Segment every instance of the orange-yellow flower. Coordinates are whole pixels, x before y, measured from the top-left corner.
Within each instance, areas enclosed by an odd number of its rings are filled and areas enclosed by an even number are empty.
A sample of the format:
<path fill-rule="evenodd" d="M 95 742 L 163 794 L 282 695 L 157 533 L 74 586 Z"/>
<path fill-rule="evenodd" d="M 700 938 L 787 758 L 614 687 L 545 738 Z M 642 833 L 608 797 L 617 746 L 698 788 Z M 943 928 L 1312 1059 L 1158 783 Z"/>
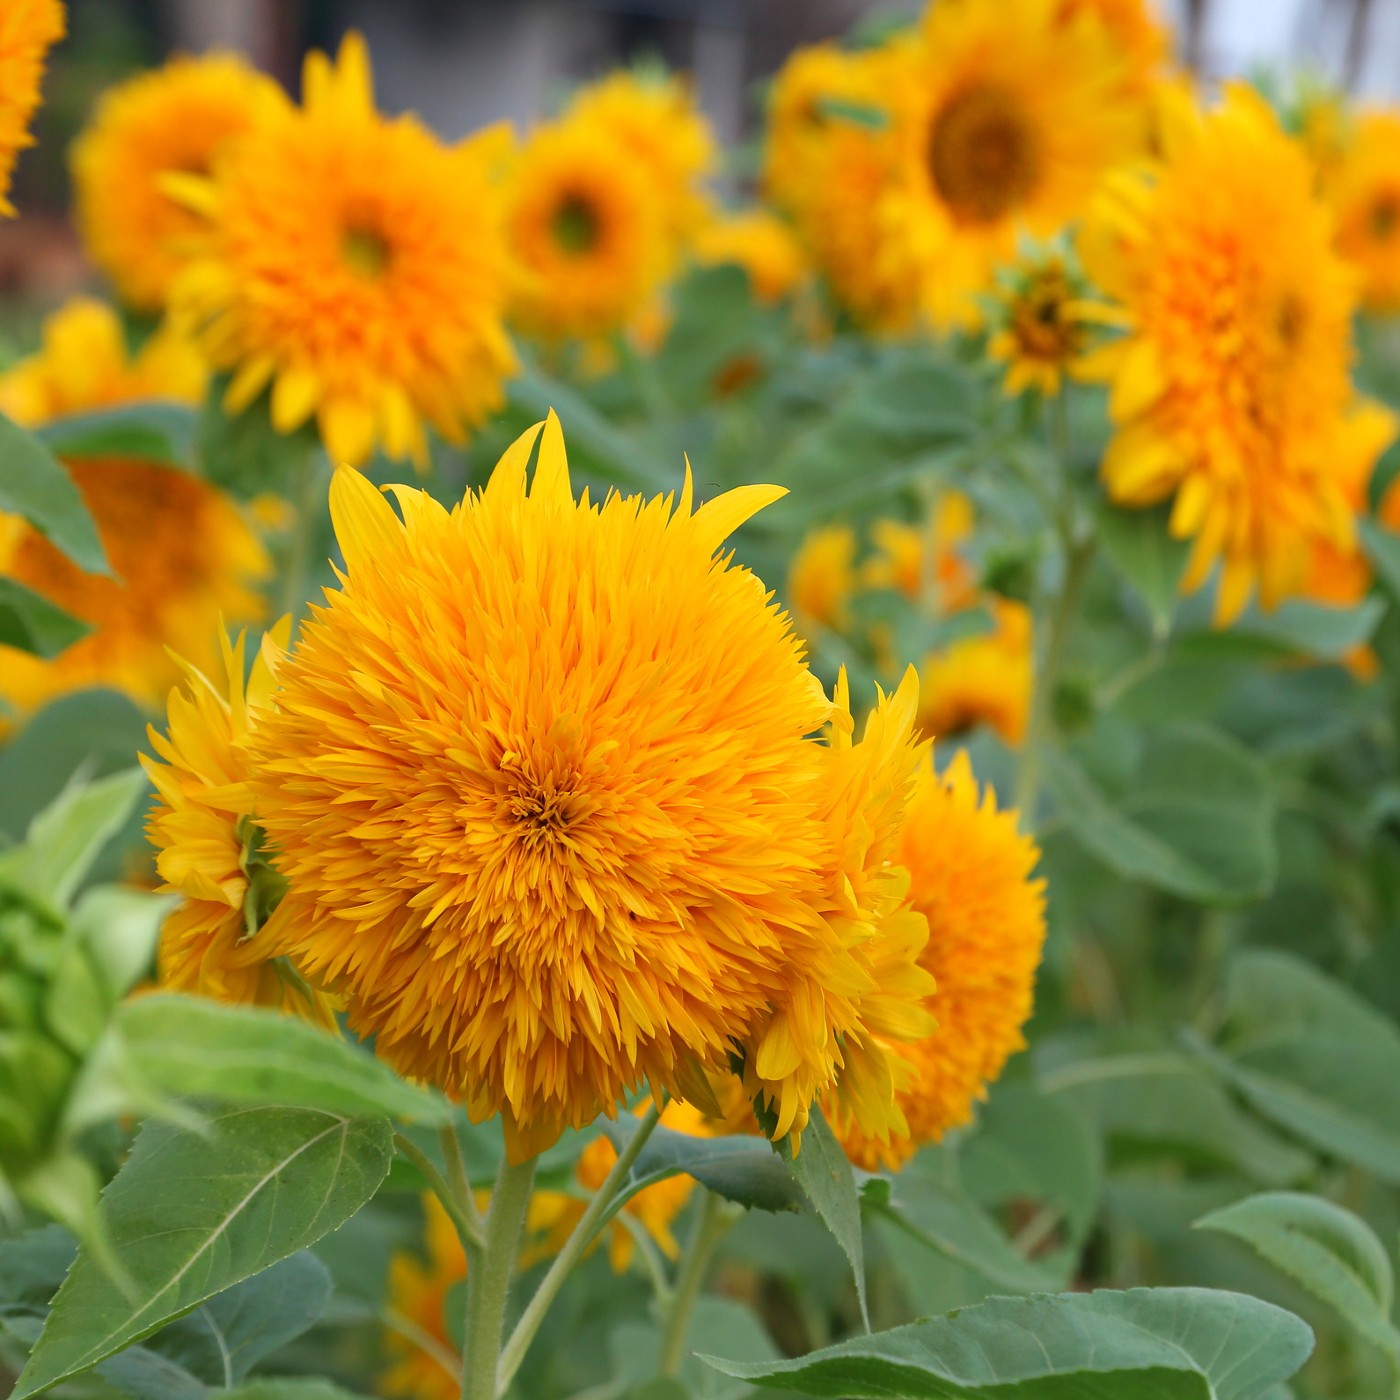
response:
<path fill-rule="evenodd" d="M 226 406 L 238 413 L 270 385 L 273 426 L 290 433 L 313 417 L 332 458 L 360 465 L 378 444 L 390 457 L 426 460 L 426 426 L 455 442 L 502 401 L 502 383 L 515 364 L 502 321 L 509 280 L 496 177 L 504 135 L 495 128 L 448 149 L 411 116 L 387 119 L 375 111 L 368 55 L 362 40 L 354 33 L 344 40 L 335 64 L 318 52 L 305 60 L 302 108 L 283 107 L 223 153 L 209 182 L 188 176 L 177 182 L 183 197 L 210 218 L 208 242 L 175 281 L 171 305 L 195 327 L 215 367 L 233 371 Z"/>
<path fill-rule="evenodd" d="M 990 787 L 981 797 L 965 751 L 959 753 L 940 776 L 925 759 L 894 858 L 907 870 L 911 903 L 928 920 L 929 935 L 920 963 L 936 982 L 926 1006 L 938 1024 L 931 1036 L 897 1048 L 905 1075 L 896 1098 L 909 1132 L 882 1142 L 863 1131 L 837 1103 L 826 1108 L 848 1155 L 863 1168 L 898 1167 L 920 1146 L 969 1121 L 975 1104 L 1001 1072 L 1008 1057 L 1024 1046 L 1022 1029 L 1032 1010 L 1035 977 L 1045 938 L 1044 883 L 1031 877 L 1040 855 L 1034 841 L 1018 833 L 1015 810 L 998 812 Z"/>
<path fill-rule="evenodd" d="M 1019 264 L 1006 274 L 996 294 L 997 306 L 987 347 L 988 356 L 1005 365 L 1004 392 L 1011 397 L 1031 388 L 1048 397 L 1058 394 L 1065 378 L 1081 378 L 1093 322 L 1083 289 L 1059 257 L 1053 255 Z"/>
<path fill-rule="evenodd" d="M 1236 617 L 1255 590 L 1266 608 L 1302 590 L 1309 559 L 1320 544 L 1346 551 L 1352 543 L 1353 513 L 1345 478 L 1345 439 L 1358 401 L 1348 373 L 1355 280 L 1332 248 L 1332 229 L 1306 157 L 1258 96 L 1236 85 L 1215 112 L 1172 124 L 1164 165 L 1153 177 L 1126 173 L 1108 182 L 1081 240 L 1087 272 L 1122 310 L 1128 334 L 1096 354 L 1095 371 L 1113 382 L 1110 410 L 1118 430 L 1103 460 L 1103 478 L 1114 501 L 1144 507 L 1172 496 L 1171 533 L 1195 541 L 1183 587 L 1198 588 L 1221 560 L 1215 616 L 1222 625 Z"/>
<path fill-rule="evenodd" d="M 1168 30 L 1157 19 L 1148 0 L 1059 0 L 1057 19 L 1062 25 L 1097 24 L 1105 29 L 1128 82 L 1139 92 L 1144 91 L 1161 72 L 1169 53 L 1170 45 Z"/>
<path fill-rule="evenodd" d="M 861 568 L 862 585 L 872 589 L 888 588 L 900 592 L 910 603 L 922 603 L 941 615 L 962 609 L 975 601 L 975 574 L 958 548 L 971 534 L 975 518 L 971 500 L 959 491 L 941 492 L 924 524 L 910 524 L 888 518 L 876 519 L 869 531 L 875 551 Z"/>
<path fill-rule="evenodd" d="M 78 296 L 45 319 L 40 350 L 0 373 L 0 411 L 23 425 L 34 427 L 59 417 L 146 399 L 169 400 L 195 405 L 203 401 L 208 371 L 200 351 L 167 322 L 147 337 L 135 353 L 129 353 L 120 319 L 111 307 L 93 299 Z"/>
<path fill-rule="evenodd" d="M 457 1400 L 461 1393 L 459 1347 L 452 1339 L 447 1320 L 448 1294 L 467 1277 L 467 1259 L 455 1226 L 435 1195 L 423 1195 L 425 1259 L 416 1252 L 398 1251 L 390 1259 L 385 1304 L 384 1349 L 390 1362 L 379 1378 L 382 1394 L 402 1400 Z"/>
<path fill-rule="evenodd" d="M 233 54 L 215 54 L 193 58 L 178 58 L 107 90 L 99 100 L 91 123 L 74 144 L 71 154 L 77 223 L 92 261 L 111 279 L 124 302 L 143 311 L 157 310 L 165 304 L 174 276 L 197 249 L 208 229 L 200 218 L 172 197 L 161 182 L 171 172 L 208 176 L 225 149 L 264 116 L 286 104 L 279 87 Z"/>
<path fill-rule="evenodd" d="M 984 723 L 1013 747 L 1023 742 L 1028 721 L 1033 679 L 1032 619 L 1026 605 L 1006 598 L 991 598 L 993 625 L 991 631 L 958 639 L 926 656 L 920 671 L 919 731 L 928 738 L 945 738 Z"/>
<path fill-rule="evenodd" d="M 807 265 L 801 247 L 788 224 L 766 210 L 757 208 L 718 217 L 706 224 L 696 236 L 694 250 L 697 261 L 704 265 L 733 265 L 742 268 L 748 278 L 755 299 L 763 304 L 773 304 L 792 294 L 807 277 Z"/>
<path fill-rule="evenodd" d="M 33 142 L 28 128 L 39 102 L 41 81 L 47 52 L 65 33 L 65 14 L 59 0 L 7 0 L 0 8 L 0 214 L 15 214 L 7 195 L 18 153 Z"/>
<path fill-rule="evenodd" d="M 849 602 L 857 583 L 855 565 L 856 535 L 849 526 L 833 525 L 815 529 L 806 535 L 790 563 L 787 591 L 799 632 L 808 637 L 819 628 L 842 630 L 849 622 Z"/>
<path fill-rule="evenodd" d="M 1387 110 L 1366 112 L 1356 122 L 1355 131 L 1327 186 L 1337 225 L 1336 244 L 1338 251 L 1361 275 L 1361 302 L 1370 310 L 1388 314 L 1400 310 L 1400 113 Z"/>

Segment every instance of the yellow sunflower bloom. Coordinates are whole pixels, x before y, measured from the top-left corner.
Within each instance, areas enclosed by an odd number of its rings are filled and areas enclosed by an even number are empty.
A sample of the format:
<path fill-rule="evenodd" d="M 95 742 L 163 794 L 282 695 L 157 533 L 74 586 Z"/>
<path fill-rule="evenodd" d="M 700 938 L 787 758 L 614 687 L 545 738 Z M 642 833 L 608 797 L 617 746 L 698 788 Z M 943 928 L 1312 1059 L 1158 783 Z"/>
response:
<path fill-rule="evenodd" d="M 599 505 L 573 499 L 561 430 L 554 416 L 509 448 L 484 490 L 450 512 L 423 493 L 397 489 L 404 520 L 364 478 L 341 470 L 332 485 L 331 510 L 346 567 L 344 582 L 313 615 L 280 677 L 278 705 L 254 736 L 257 810 L 291 890 L 278 942 L 296 965 L 345 995 L 350 1020 L 391 1064 L 459 1096 L 478 1120 L 501 1111 L 512 1156 L 520 1159 L 615 1105 L 644 1080 L 677 1096 L 696 1066 L 724 1068 L 731 1044 L 803 975 L 847 981 L 852 958 L 825 914 L 832 856 L 812 735 L 834 714 L 787 623 L 759 581 L 718 550 L 731 531 L 782 491 L 745 487 L 694 508 L 689 480 L 678 500 L 612 496 Z M 525 466 L 538 443 L 538 463 L 527 491 Z"/>
<path fill-rule="evenodd" d="M 1024 604 L 1005 598 L 990 599 L 993 621 L 991 632 L 962 638 L 927 655 L 920 669 L 920 708 L 916 727 L 926 738 L 943 738 L 961 733 L 984 723 L 1012 747 L 1023 743 L 1029 716 L 1034 670 L 1031 612 Z"/>
<path fill-rule="evenodd" d="M 766 305 L 776 303 L 791 295 L 807 278 L 807 265 L 802 249 L 789 225 L 766 209 L 752 209 L 717 217 L 704 226 L 696 236 L 694 251 L 697 262 L 707 266 L 735 265 L 747 274 L 755 300 Z"/>
<path fill-rule="evenodd" d="M 790 562 L 787 593 L 798 629 L 806 638 L 821 628 L 843 630 L 849 623 L 849 602 L 856 586 L 855 560 L 857 545 L 855 533 L 849 526 L 834 525 L 817 528 L 807 534 Z"/>
<path fill-rule="evenodd" d="M 990 787 L 981 796 L 966 753 L 961 751 L 940 776 L 925 757 L 895 857 L 908 872 L 910 900 L 928 922 L 928 937 L 920 962 L 936 984 L 925 1005 L 938 1025 L 932 1035 L 898 1049 L 904 1073 L 895 1099 L 909 1130 L 884 1142 L 868 1134 L 837 1103 L 829 1111 L 835 1130 L 852 1161 L 866 1169 L 898 1168 L 918 1147 L 969 1121 L 975 1104 L 1001 1072 L 1008 1058 L 1024 1046 L 1023 1027 L 1033 1007 L 1034 984 L 1046 934 L 1044 881 L 1031 878 L 1040 853 L 1032 839 L 1019 833 L 1015 810 L 999 811 Z"/>
<path fill-rule="evenodd" d="M 896 590 L 912 603 L 928 602 L 939 615 L 967 607 L 975 598 L 975 574 L 957 547 L 971 535 L 974 521 L 973 502 L 959 491 L 944 491 L 938 496 L 923 526 L 881 517 L 871 524 L 870 534 L 875 551 L 861 568 L 861 581 L 866 588 Z"/>
<path fill-rule="evenodd" d="M 1124 79 L 1123 61 L 1103 24 L 1062 21 L 1056 0 L 962 0 L 955 4 L 934 4 L 926 16 L 915 81 L 901 85 L 891 134 L 898 145 L 896 183 L 883 203 L 887 252 L 919 266 L 918 297 L 923 315 L 938 329 L 974 324 L 979 318 L 976 296 L 990 286 L 996 265 L 1012 260 L 1020 235 L 1048 238 L 1081 214 L 1101 175 L 1140 147 L 1145 117 Z"/>
<path fill-rule="evenodd" d="M 63 416 L 141 400 L 171 400 L 196 406 L 203 401 L 209 372 L 200 350 L 167 321 L 148 337 L 134 355 L 129 353 L 120 319 L 109 305 L 81 296 L 70 301 L 44 320 L 40 350 L 0 373 L 0 411 L 25 426 L 34 427 Z"/>
<path fill-rule="evenodd" d="M 1175 123 L 1162 169 L 1154 177 L 1126 173 L 1108 182 L 1080 238 L 1087 272 L 1121 309 L 1128 333 L 1095 353 L 1091 371 L 1113 383 L 1110 411 L 1118 429 L 1102 463 L 1110 497 L 1125 506 L 1147 506 L 1174 496 L 1170 532 L 1195 541 L 1183 586 L 1195 589 L 1222 560 L 1215 619 L 1228 625 L 1256 590 L 1264 608 L 1300 591 L 1312 551 L 1320 544 L 1346 551 L 1352 543 L 1353 511 L 1343 474 L 1344 440 L 1358 401 L 1349 376 L 1354 277 L 1333 250 L 1331 221 L 1316 194 L 1308 159 L 1257 95 L 1236 85 L 1215 112 Z"/>
<path fill-rule="evenodd" d="M 13 215 L 15 211 L 7 196 L 18 153 L 32 143 L 29 126 L 39 102 L 41 81 L 47 52 L 65 33 L 65 13 L 59 0 L 7 0 L 0 8 L 0 214 Z"/>
<path fill-rule="evenodd" d="M 991 358 L 1007 366 L 1003 387 L 1008 397 L 1033 389 L 1050 398 L 1058 394 L 1065 378 L 1081 378 L 1094 324 L 1093 313 L 1082 288 L 1059 257 L 1050 256 L 1013 267 L 995 294 L 999 309 L 992 316 L 992 332 L 986 349 Z"/>
<path fill-rule="evenodd" d="M 230 412 L 239 412 L 270 384 L 272 421 L 278 432 L 292 432 L 314 416 L 328 453 L 336 460 L 360 465 L 378 443 L 393 458 L 426 461 L 425 424 L 455 442 L 502 401 L 502 382 L 515 365 L 502 320 L 509 280 L 495 175 L 503 134 L 493 129 L 455 148 L 446 148 L 412 117 L 384 118 L 374 110 L 369 57 L 358 34 L 344 40 L 336 63 L 316 52 L 305 60 L 302 109 L 284 108 L 228 149 L 215 165 L 213 182 L 186 177 L 178 187 L 211 220 L 207 245 L 176 279 L 171 304 L 197 331 L 214 366 L 235 372 L 226 398 Z"/>
<path fill-rule="evenodd" d="M 255 586 L 271 573 L 270 560 L 235 502 L 202 479 L 177 469 L 127 458 L 75 460 L 68 467 L 96 525 L 112 574 L 90 575 L 19 518 L 0 516 L 0 575 L 16 579 L 91 626 L 93 630 L 55 657 L 47 660 L 0 645 L 0 698 L 19 711 L 28 711 L 55 697 L 90 686 L 115 686 L 146 707 L 157 708 L 182 674 L 172 651 L 206 674 L 217 670 L 223 619 L 235 624 L 260 617 L 264 608 Z"/>
<path fill-rule="evenodd" d="M 1336 249 L 1359 273 L 1361 280 L 1361 300 L 1366 309 L 1387 314 L 1400 310 L 1400 112 L 1374 111 L 1363 114 L 1357 121 L 1353 137 L 1328 184 L 1329 201 L 1336 215 Z"/>
<path fill-rule="evenodd" d="M 1147 0 L 1059 0 L 1056 18 L 1061 25 L 1098 24 L 1104 28 L 1129 84 L 1139 93 L 1144 93 L 1162 71 L 1170 52 L 1170 37 L 1167 29 L 1157 18 Z"/>
<path fill-rule="evenodd" d="M 99 101 L 91 123 L 74 144 L 71 154 L 76 219 L 88 253 L 129 305 L 148 312 L 164 306 L 175 274 L 196 251 L 208 228 L 202 219 L 171 197 L 162 182 L 170 172 L 208 176 L 224 150 L 265 116 L 286 104 L 279 87 L 234 55 L 216 54 L 194 58 L 179 58 L 107 90 Z"/>
<path fill-rule="evenodd" d="M 158 953 L 159 982 L 163 987 L 233 1003 L 272 1006 L 334 1027 L 330 1004 L 282 961 L 269 959 L 264 949 L 272 935 L 265 926 L 275 921 L 282 883 L 258 853 L 248 775 L 247 738 L 271 703 L 276 667 L 291 634 L 289 617 L 264 638 L 250 674 L 246 672 L 244 635 L 232 644 L 222 637 L 222 671 L 218 682 L 188 666 L 184 686 L 170 692 L 166 735 L 147 729 L 157 758 L 140 757 L 159 799 L 148 820 L 147 835 L 155 849 L 161 892 L 182 895 L 182 904 L 163 922 Z"/>

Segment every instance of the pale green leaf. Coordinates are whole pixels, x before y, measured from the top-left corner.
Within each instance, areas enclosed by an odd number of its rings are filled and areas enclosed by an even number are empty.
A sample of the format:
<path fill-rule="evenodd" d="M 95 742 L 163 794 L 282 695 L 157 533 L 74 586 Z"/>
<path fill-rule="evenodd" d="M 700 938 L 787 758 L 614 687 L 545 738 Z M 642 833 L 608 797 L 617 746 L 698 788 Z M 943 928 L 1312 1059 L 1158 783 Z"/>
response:
<path fill-rule="evenodd" d="M 83 569 L 93 573 L 110 572 L 96 527 L 73 480 L 45 442 L 0 414 L 0 510 L 24 518 Z"/>

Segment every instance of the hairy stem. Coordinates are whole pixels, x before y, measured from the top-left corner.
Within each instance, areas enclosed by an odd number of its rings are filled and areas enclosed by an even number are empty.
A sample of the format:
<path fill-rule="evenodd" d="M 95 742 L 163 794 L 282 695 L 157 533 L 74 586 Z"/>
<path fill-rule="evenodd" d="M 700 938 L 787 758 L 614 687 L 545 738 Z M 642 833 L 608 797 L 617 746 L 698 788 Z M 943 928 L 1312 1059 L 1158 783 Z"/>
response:
<path fill-rule="evenodd" d="M 421 1148 L 403 1133 L 396 1130 L 393 1137 L 396 1150 L 413 1162 L 451 1219 L 469 1253 L 482 1247 L 484 1242 L 480 1219 L 473 1204 L 470 1216 L 464 1212 L 457 1192 Z"/>

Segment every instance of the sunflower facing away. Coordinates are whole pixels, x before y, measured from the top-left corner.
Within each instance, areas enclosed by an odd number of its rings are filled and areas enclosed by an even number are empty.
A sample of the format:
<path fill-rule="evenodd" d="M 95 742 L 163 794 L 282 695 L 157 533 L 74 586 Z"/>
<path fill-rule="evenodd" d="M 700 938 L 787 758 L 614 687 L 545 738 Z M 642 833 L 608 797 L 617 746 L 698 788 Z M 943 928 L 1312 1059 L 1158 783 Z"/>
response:
<path fill-rule="evenodd" d="M 286 105 L 281 89 L 234 55 L 220 54 L 178 59 L 105 91 L 91 122 L 71 150 L 77 223 L 92 261 L 108 275 L 124 302 L 146 312 L 164 306 L 173 279 L 207 233 L 205 222 L 171 196 L 162 183 L 168 173 L 208 176 L 223 151 L 262 118 Z"/>
<path fill-rule="evenodd" d="M 0 8 L 0 214 L 15 214 L 7 195 L 18 153 L 33 143 L 28 128 L 39 102 L 41 81 L 47 52 L 65 33 L 65 14 L 59 0 L 7 0 Z"/>
<path fill-rule="evenodd" d="M 328 1003 L 281 960 L 270 960 L 262 950 L 271 934 L 257 935 L 266 923 L 276 918 L 282 883 L 258 851 L 247 772 L 247 738 L 272 699 L 276 666 L 290 636 L 290 619 L 285 619 L 264 638 L 250 674 L 246 673 L 244 634 L 232 645 L 223 637 L 220 679 L 216 681 L 188 666 L 184 686 L 170 692 L 166 735 L 147 728 L 157 758 L 140 757 L 159 797 L 146 825 L 164 892 L 181 895 L 182 902 L 162 925 L 158 959 L 160 984 L 169 990 L 194 993 L 221 1001 L 277 1007 L 334 1026 Z"/>
<path fill-rule="evenodd" d="M 335 64 L 319 52 L 307 56 L 301 108 L 282 108 L 215 161 L 213 181 L 187 176 L 177 182 L 181 196 L 209 219 L 208 243 L 176 279 L 171 303 L 198 332 L 214 366 L 233 371 L 226 406 L 238 413 L 270 385 L 272 424 L 289 433 L 314 416 L 328 453 L 339 462 L 362 464 L 378 443 L 392 457 L 426 461 L 426 424 L 454 442 L 502 400 L 502 382 L 515 363 L 502 321 L 508 280 L 494 171 L 504 135 L 495 128 L 448 149 L 412 117 L 384 118 L 374 110 L 369 60 L 361 37 L 347 35 Z"/>
<path fill-rule="evenodd" d="M 14 577 L 94 629 L 53 658 L 45 659 L 0 645 L 0 698 L 19 711 L 32 710 L 53 697 L 91 686 L 114 686 L 148 708 L 157 708 L 182 674 L 171 650 L 208 675 L 219 667 L 218 641 L 224 620 L 234 625 L 260 617 L 264 608 L 255 588 L 270 572 L 270 561 L 236 503 L 213 486 L 185 471 L 129 458 L 76 460 L 68 468 L 95 522 L 112 574 L 90 575 L 19 518 L 0 516 L 0 577 Z"/>
<path fill-rule="evenodd" d="M 897 1168 L 920 1146 L 969 1121 L 974 1106 L 1002 1070 L 1008 1057 L 1024 1046 L 1022 1029 L 1032 1010 L 1035 977 L 1045 938 L 1044 883 L 1031 877 L 1040 855 L 1034 841 L 1018 833 L 1015 810 L 998 812 L 990 787 L 981 797 L 966 754 L 960 751 L 941 775 L 925 757 L 895 857 L 907 872 L 909 900 L 928 921 L 928 938 L 920 962 L 936 984 L 926 1003 L 938 1029 L 916 1043 L 898 1047 L 903 1075 L 895 1099 L 909 1131 L 884 1143 L 864 1132 L 838 1104 L 827 1110 L 851 1160 L 868 1169 Z"/>
<path fill-rule="evenodd" d="M 1360 405 L 1348 374 L 1355 279 L 1333 250 L 1331 219 L 1315 193 L 1309 160 L 1257 95 L 1236 85 L 1214 112 L 1173 122 L 1164 166 L 1154 177 L 1123 174 L 1108 182 L 1081 237 L 1086 271 L 1124 313 L 1127 335 L 1096 353 L 1094 371 L 1113 382 L 1110 411 L 1118 430 L 1103 460 L 1103 476 L 1112 499 L 1126 506 L 1149 506 L 1172 496 L 1171 533 L 1195 541 L 1183 586 L 1189 590 L 1204 583 L 1217 559 L 1222 565 L 1215 609 L 1218 623 L 1232 622 L 1255 590 L 1266 608 L 1301 590 L 1310 558 L 1319 545 L 1347 551 L 1353 539 L 1353 506 L 1349 498 L 1349 426 Z"/>
<path fill-rule="evenodd" d="M 384 497 L 353 471 L 336 474 L 330 506 L 347 569 L 280 672 L 279 702 L 254 735 L 256 809 L 290 889 L 277 943 L 299 968 L 344 995 L 351 1022 L 391 1064 L 459 1096 L 478 1120 L 501 1111 L 512 1155 L 522 1157 L 607 1110 L 643 1081 L 675 1093 L 698 1065 L 723 1069 L 733 1043 L 802 975 L 862 991 L 871 986 L 826 914 L 833 854 L 813 734 L 834 714 L 784 617 L 755 577 L 718 552 L 727 534 L 782 491 L 745 487 L 695 508 L 688 479 L 681 497 L 573 499 L 559 423 L 552 417 L 506 452 L 485 489 L 449 512 L 423 493 L 398 488 L 402 522 Z M 538 443 L 538 463 L 527 491 L 526 465 Z"/>
<path fill-rule="evenodd" d="M 1400 309 L 1400 114 L 1388 110 L 1363 113 L 1327 187 L 1337 226 L 1336 243 L 1338 251 L 1361 275 L 1361 302 L 1370 310 L 1388 314 Z"/>

